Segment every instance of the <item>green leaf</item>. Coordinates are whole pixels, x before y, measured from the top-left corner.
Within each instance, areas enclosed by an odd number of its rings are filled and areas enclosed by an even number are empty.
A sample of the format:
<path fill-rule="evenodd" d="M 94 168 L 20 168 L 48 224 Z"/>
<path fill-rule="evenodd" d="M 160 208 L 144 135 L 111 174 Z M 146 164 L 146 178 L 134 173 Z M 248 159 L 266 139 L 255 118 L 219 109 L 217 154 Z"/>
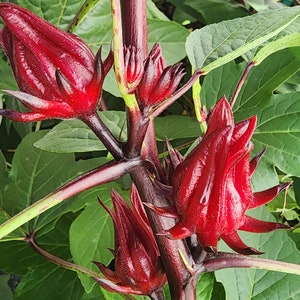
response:
<path fill-rule="evenodd" d="M 52 152 L 61 153 L 87 152 L 92 151 L 106 150 L 105 146 L 101 143 L 94 133 L 82 122 L 78 120 L 66 120 L 55 126 L 45 137 L 34 143 L 35 147 Z M 105 112 L 100 112 L 100 117 L 105 124 L 111 131 L 114 136 L 124 141 L 126 138 L 126 130 L 125 126 L 126 122 L 125 117 L 126 119 L 125 113 L 120 111 L 107 111 Z"/>
<path fill-rule="evenodd" d="M 80 300 L 83 292 L 78 279 L 75 273 L 71 271 L 63 269 L 55 265 L 49 263 L 45 263 L 42 267 L 34 270 L 25 276 L 18 287 L 14 299 L 17 300 L 40 299 L 47 300 Z"/>
<path fill-rule="evenodd" d="M 176 5 L 176 10 L 179 8 L 192 17 L 206 24 L 216 23 L 225 20 L 227 20 L 248 15 L 247 11 L 244 7 L 233 0 L 228 0 L 226 1 L 220 0 L 198 1 L 190 0 L 172 0 L 170 2 Z"/>
<path fill-rule="evenodd" d="M 96 3 L 92 10 L 91 9 L 82 21 L 78 25 L 73 31 L 73 33 L 79 36 L 89 45 L 91 49 L 95 52 L 99 49 L 100 45 L 105 46 L 104 48 L 106 53 L 109 51 L 111 41 L 112 33 L 111 29 L 112 27 L 112 22 L 110 10 L 111 10 L 110 1 L 108 0 L 101 0 Z"/>
<path fill-rule="evenodd" d="M 3 205 L 3 194 L 6 188 L 7 188 L 8 180 L 8 174 L 6 160 L 2 152 L 0 150 L 0 183 L 1 181 L 0 190 L 0 207 L 4 206 Z"/>
<path fill-rule="evenodd" d="M 272 9 L 283 8 L 284 6 L 284 4 L 277 2 L 279 1 L 273 0 L 245 0 L 244 2 L 248 5 L 250 6 L 257 11 L 267 10 L 268 9 Z"/>
<path fill-rule="evenodd" d="M 15 90 L 17 87 L 12 71 L 7 61 L 4 57 L 4 55 L 1 55 L 2 54 L 0 51 L 0 85 L 1 90 L 4 89 L 6 89 Z M 0 102 L 1 104 L 1 100 Z"/>
<path fill-rule="evenodd" d="M 215 281 L 215 283 L 213 289 L 212 298 L 211 296 L 210 300 L 226 300 L 225 295 L 225 291 L 223 285 L 219 282 Z"/>
<path fill-rule="evenodd" d="M 148 29 L 149 35 L 148 33 L 149 44 L 152 45 L 157 42 L 161 45 L 163 55 L 168 65 L 171 65 L 176 63 L 182 59 L 186 56 L 185 46 L 186 38 L 188 37 L 189 31 L 179 24 L 175 22 L 162 20 L 158 20 L 148 19 Z M 173 50 L 176 48 L 176 51 Z"/>
<path fill-rule="evenodd" d="M 278 51 L 286 48 L 295 47 L 299 47 L 300 45 L 300 33 L 296 32 L 279 39 L 276 40 L 269 43 L 265 46 L 260 49 L 254 57 L 252 61 L 256 64 L 254 65 L 259 65 L 263 60 L 272 54 Z"/>
<path fill-rule="evenodd" d="M 205 300 L 210 299 L 213 291 L 214 282 L 215 282 L 214 274 L 212 273 L 207 273 L 205 274 L 204 274 L 199 278 L 196 290 L 196 299 L 201 300 Z"/>
<path fill-rule="evenodd" d="M 23 138 L 24 137 L 28 134 L 32 132 L 32 123 L 30 122 L 13 122 L 12 120 L 6 119 L 5 118 L 5 122 L 10 125 L 8 125 L 7 128 L 10 128 L 10 126 L 13 126 L 16 131 L 19 135 L 19 136 Z M 20 101 L 16 100 L 17 99 L 11 96 L 5 95 L 4 96 L 5 102 L 5 106 L 7 109 L 11 109 L 16 111 L 23 112 L 28 111 Z"/>
<path fill-rule="evenodd" d="M 71 177 L 72 171 L 71 167 L 74 162 L 74 155 L 64 154 L 56 154 L 45 152 L 33 147 L 33 143 L 45 135 L 45 131 L 40 131 L 26 136 L 16 150 L 13 160 L 9 178 L 10 178 L 10 184 L 3 194 L 3 207 L 9 214 L 13 215 L 54 190 Z"/>
<path fill-rule="evenodd" d="M 279 181 L 275 166 L 275 162 L 274 161 L 270 161 L 267 157 L 269 151 L 267 147 L 267 151 L 260 161 L 257 168 L 254 173 L 253 177 L 251 179 L 252 186 L 252 190 L 255 192 L 264 190 L 279 184 Z M 262 150 L 261 145 L 257 145 L 255 149 L 257 151 Z"/>
<path fill-rule="evenodd" d="M 2 93 L 0 91 L 0 109 L 4 108 L 3 107 L 2 97 Z M 0 126 L 2 121 L 2 116 L 0 116 Z"/>
<path fill-rule="evenodd" d="M 298 18 L 291 23 L 283 30 L 278 34 L 278 37 L 281 37 L 285 35 L 297 32 L 299 32 L 300 20 L 300 18 Z"/>
<path fill-rule="evenodd" d="M 299 207 L 300 207 L 300 178 L 298 177 L 293 177 L 293 188 L 295 195 L 296 202 Z"/>
<path fill-rule="evenodd" d="M 255 114 L 260 114 L 263 107 L 271 102 L 271 98 L 274 92 L 277 88 L 300 69 L 300 59 L 294 56 L 293 52 L 287 49 L 274 54 L 263 61 L 261 65 L 252 69 L 245 83 L 240 92 L 236 103 L 234 109 L 237 121 Z"/>
<path fill-rule="evenodd" d="M 258 149 L 268 144 L 267 152 L 264 158 L 268 160 L 286 174 L 292 174 L 299 177 L 300 175 L 300 170 L 299 166 L 300 164 L 299 147 L 298 147 L 300 140 L 300 121 L 299 117 L 300 109 L 300 104 L 299 102 L 300 92 L 295 93 L 273 96 L 269 105 L 263 108 L 263 112 L 260 116 L 259 123 L 255 132 L 253 139 Z"/>
<path fill-rule="evenodd" d="M 300 22 L 300 18 L 298 17 L 286 27 L 281 31 L 269 40 L 265 42 L 261 45 L 253 49 L 242 55 L 243 58 L 247 61 L 252 61 L 255 54 L 257 53 L 258 49 L 260 49 L 268 43 L 273 42 L 287 35 L 288 35 L 299 32 Z M 295 56 L 297 55 L 294 52 Z"/>
<path fill-rule="evenodd" d="M 147 12 L 147 18 L 150 19 L 156 19 L 168 21 L 169 19 L 160 11 L 152 0 L 146 0 Z"/>
<path fill-rule="evenodd" d="M 193 118 L 185 116 L 175 115 L 169 115 L 171 116 L 159 117 L 155 119 L 155 128 L 156 136 L 157 140 L 163 141 L 167 138 L 170 140 L 174 139 L 189 138 L 194 138 L 199 137 L 201 133 L 199 123 Z"/>
<path fill-rule="evenodd" d="M 1 239 L 1 242 L 9 241 L 14 240 L 23 240 L 25 236 L 25 233 L 20 228 L 5 236 L 5 237 Z M 9 220 L 10 216 L 1 208 L 0 209 L 0 225 L 8 220 Z"/>
<path fill-rule="evenodd" d="M 20 241 L 16 240 L 17 241 L 6 241 L 0 244 L 0 260 L 1 270 L 9 274 L 14 274 L 24 276 L 28 271 L 32 269 L 32 265 L 37 267 L 44 264 L 45 260 L 41 257 L 36 255 L 36 254 L 24 241 Z"/>
<path fill-rule="evenodd" d="M 297 94 L 273 95 L 274 90 L 300 69 L 300 60 L 294 57 L 291 51 L 287 50 L 283 50 L 270 56 L 257 67 L 253 69 L 239 95 L 235 108 L 235 120 L 241 120 L 257 114 L 258 122 L 257 128 L 252 139 L 255 145 L 256 154 L 262 147 L 267 146 L 267 150 L 259 166 L 258 170 L 254 173 L 253 182 L 256 190 L 260 190 L 277 184 L 278 180 L 275 171 L 275 166 L 287 174 L 299 174 L 299 168 L 297 167 L 298 153 L 297 147 L 295 147 L 294 141 L 298 138 L 297 119 L 298 121 Z M 296 119 L 290 119 L 291 117 Z"/>
<path fill-rule="evenodd" d="M 82 300 L 97 300 L 104 299 L 104 296 L 102 292 L 101 293 L 101 288 L 99 286 L 95 286 L 91 292 L 89 293 L 84 293 L 81 299 Z"/>
<path fill-rule="evenodd" d="M 300 69 L 300 60 L 289 50 L 284 50 L 270 56 L 258 66 L 253 68 L 250 73 L 240 92 L 236 103 L 234 107 L 234 112 L 236 120 L 241 120 L 255 114 L 259 114 L 261 110 L 257 108 L 263 106 L 270 101 L 270 98 L 275 90 L 283 83 Z M 214 70 L 204 77 L 204 79 L 201 91 L 201 100 L 208 108 L 212 108 L 218 100 L 224 95 L 229 99 L 232 95 L 238 81 L 246 65 L 245 63 L 237 64 L 230 62 Z"/>
<path fill-rule="evenodd" d="M 216 279 L 224 285 L 226 292 L 226 299 L 250 299 L 254 300 L 277 299 L 283 300 L 298 299 L 300 295 L 299 276 L 265 270 L 249 269 L 226 269 L 216 272 Z M 300 253 L 295 244 L 288 235 L 287 232 L 278 230 L 276 232 L 260 234 L 254 234 L 241 232 L 240 236 L 246 244 L 259 250 L 266 253 L 259 257 L 295 263 L 300 262 Z M 264 207 L 251 211 L 251 216 L 266 221 L 274 221 L 274 219 Z M 223 242 L 219 250 L 224 251 L 229 251 L 228 247 Z"/>
<path fill-rule="evenodd" d="M 75 16 L 69 24 L 68 29 L 69 32 L 73 32 L 78 26 L 88 15 L 94 8 L 98 1 L 99 0 L 86 0 L 82 5 L 78 11 Z"/>
<path fill-rule="evenodd" d="M 109 300 L 124 300 L 128 299 L 128 295 L 125 295 L 112 292 L 109 292 L 102 288 L 101 290 L 103 294 L 104 298 L 102 299 Z M 136 296 L 130 295 L 130 300 L 149 300 L 149 297 L 145 296 Z"/>
<path fill-rule="evenodd" d="M 1 269 L 7 273 L 10 273 L 20 275 L 23 277 L 29 272 L 33 270 L 33 266 L 35 268 L 43 269 L 44 265 L 49 263 L 46 259 L 41 256 L 36 254 L 37 253 L 23 241 L 9 241 L 0 243 L 0 261 Z M 68 247 L 65 239 L 66 237 L 68 227 L 67 226 L 68 219 L 70 220 L 71 214 L 68 218 L 64 217 L 58 223 L 58 227 L 64 223 L 66 227 L 61 231 L 56 231 L 56 230 L 51 233 L 47 233 L 46 237 L 43 232 L 40 236 L 40 233 L 37 234 L 38 240 L 41 246 L 47 245 L 51 248 L 47 248 L 50 252 L 54 250 L 53 254 L 62 255 L 62 257 L 66 257 L 69 255 L 67 249 Z"/>
<path fill-rule="evenodd" d="M 61 154 L 45 152 L 33 147 L 32 143 L 43 136 L 44 132 L 37 132 L 26 137 L 17 149 L 12 164 L 12 168 L 9 176 L 0 166 L 0 178 L 2 177 L 0 188 L 0 196 L 2 208 L 0 210 L 0 222 L 2 223 L 8 220 L 10 216 L 14 215 L 37 200 L 59 188 L 62 184 L 85 172 L 89 171 L 107 162 L 107 158 L 100 158 L 75 162 L 73 154 Z M 36 231 L 42 229 L 44 233 L 52 230 L 58 218 L 62 215 L 69 211 L 76 211 L 82 208 L 80 207 L 74 210 L 73 202 L 77 199 L 74 197 L 68 200 L 40 215 L 11 234 L 0 241 L 15 240 L 23 239 L 26 231 L 34 229 Z"/>
<path fill-rule="evenodd" d="M 50 152 L 63 153 L 85 152 L 92 151 L 106 150 L 106 149 L 96 136 L 84 123 L 79 120 L 67 120 L 61 122 L 50 130 L 48 134 L 44 137 L 34 143 L 34 146 L 40 149 L 45 150 Z"/>
<path fill-rule="evenodd" d="M 45 1 L 37 0 L 29 0 L 31 1 L 23 0 L 18 0 L 18 2 L 21 6 L 25 7 L 36 14 L 48 21 L 54 25 L 61 28 L 61 29 L 65 30 L 77 12 L 81 7 L 84 1 L 80 0 L 69 0 L 61 1 L 49 0 Z"/>
<path fill-rule="evenodd" d="M 0 299 L 7 300 L 13 300 L 13 294 L 8 284 L 8 281 L 10 276 L 8 275 L 2 274 L 4 275 L 0 275 Z"/>
<path fill-rule="evenodd" d="M 215 68 L 220 66 L 240 56 L 261 44 L 277 34 L 286 27 L 298 17 L 300 13 L 300 8 L 294 7 L 264 12 L 242 18 L 226 21 L 216 24 L 208 25 L 201 29 L 195 31 L 190 34 L 186 42 L 187 53 L 190 61 L 194 69 L 200 69 L 202 72 L 207 73 Z"/>
<path fill-rule="evenodd" d="M 295 74 L 287 80 L 287 81 L 277 88 L 277 92 L 281 94 L 293 92 L 300 91 L 300 72 L 298 72 Z"/>

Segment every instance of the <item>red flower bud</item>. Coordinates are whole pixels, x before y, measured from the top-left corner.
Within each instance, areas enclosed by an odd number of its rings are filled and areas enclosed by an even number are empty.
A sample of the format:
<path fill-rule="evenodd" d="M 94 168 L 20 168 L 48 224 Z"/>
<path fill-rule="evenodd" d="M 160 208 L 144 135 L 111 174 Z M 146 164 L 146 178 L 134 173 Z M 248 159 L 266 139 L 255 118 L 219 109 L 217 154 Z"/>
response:
<path fill-rule="evenodd" d="M 94 113 L 101 97 L 103 80 L 112 64 L 111 55 L 103 64 L 99 50 L 95 57 L 89 48 L 81 39 L 70 33 L 66 33 L 55 27 L 26 9 L 10 3 L 0 3 L 0 14 L 5 24 L 0 34 L 0 45 L 7 55 L 9 60 L 20 91 L 5 91 L 18 98 L 32 112 L 24 113 L 8 110 L 0 110 L 0 114 L 17 121 L 34 121 L 52 118 L 71 118 Z"/>
<path fill-rule="evenodd" d="M 100 204 L 106 209 L 113 219 L 115 232 L 115 250 L 113 251 L 115 259 L 115 270 L 112 270 L 102 264 L 97 262 L 96 264 L 104 275 L 110 280 L 116 284 L 118 288 L 102 286 L 111 291 L 134 294 L 149 295 L 163 287 L 166 282 L 166 277 L 161 265 L 158 249 L 152 232 L 149 227 L 147 218 L 143 209 L 142 204 L 136 189 L 133 187 L 131 193 L 132 210 L 116 191 L 111 192 L 114 207 L 114 211 L 109 210 L 100 200 Z"/>
<path fill-rule="evenodd" d="M 200 244 L 205 251 L 212 252 L 217 252 L 217 242 L 220 237 L 234 250 L 242 254 L 257 254 L 262 253 L 244 244 L 238 235 L 237 230 L 241 230 L 253 232 L 268 232 L 276 229 L 289 227 L 279 223 L 260 221 L 245 215 L 246 210 L 268 203 L 282 190 L 290 184 L 282 184 L 261 192 L 253 193 L 251 189 L 250 179 L 264 150 L 250 161 L 250 156 L 253 146 L 250 141 L 256 125 L 256 117 L 252 117 L 236 124 L 234 122 L 231 107 L 224 96 L 216 105 L 208 121 L 208 129 L 201 141 L 183 162 L 179 163 L 174 172 L 173 183 L 173 196 L 176 214 L 173 213 L 173 217 L 179 217 L 179 222 L 166 232 L 171 238 L 180 239 L 196 233 Z M 161 209 L 152 208 L 159 213 L 172 216 L 170 208 Z"/>
<path fill-rule="evenodd" d="M 136 91 L 136 95 L 138 100 L 144 107 L 156 105 L 170 96 L 176 89 L 185 73 L 184 73 L 180 63 L 173 66 L 166 67 L 166 64 L 161 52 L 160 44 L 155 44 L 153 47 L 146 60 L 144 68 L 144 73 L 139 85 Z"/>
<path fill-rule="evenodd" d="M 141 51 L 137 50 L 134 46 L 130 46 L 124 49 L 124 60 L 125 72 L 124 77 L 125 75 L 125 81 L 127 85 L 128 91 L 129 93 L 133 93 L 138 85 L 143 75 L 144 68 L 143 63 L 140 52 Z"/>

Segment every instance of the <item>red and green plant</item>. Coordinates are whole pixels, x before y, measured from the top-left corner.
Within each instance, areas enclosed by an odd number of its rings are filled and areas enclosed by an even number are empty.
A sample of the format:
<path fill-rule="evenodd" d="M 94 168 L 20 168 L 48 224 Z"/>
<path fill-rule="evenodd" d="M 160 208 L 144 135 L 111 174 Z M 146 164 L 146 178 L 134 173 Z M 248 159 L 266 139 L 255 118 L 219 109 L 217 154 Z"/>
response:
<path fill-rule="evenodd" d="M 299 295 L 300 253 L 297 247 L 300 162 L 299 153 L 300 71 L 300 8 L 273 1 L 263 5 L 256 1 L 207 1 L 206 5 L 193 1 L 161 1 L 131 0 L 71 1 L 64 5 L 48 1 L 20 1 L 19 5 L 0 1 L 0 16 L 3 23 L 0 33 L 1 58 L 0 67 L 1 106 L 0 205 L 0 268 L 4 281 L 13 275 L 20 280 L 16 288 L 0 283 L 9 299 L 139 299 L 147 296 L 153 299 L 260 299 L 276 295 L 281 299 L 296 299 Z M 174 19 L 170 21 L 157 7 Z"/>

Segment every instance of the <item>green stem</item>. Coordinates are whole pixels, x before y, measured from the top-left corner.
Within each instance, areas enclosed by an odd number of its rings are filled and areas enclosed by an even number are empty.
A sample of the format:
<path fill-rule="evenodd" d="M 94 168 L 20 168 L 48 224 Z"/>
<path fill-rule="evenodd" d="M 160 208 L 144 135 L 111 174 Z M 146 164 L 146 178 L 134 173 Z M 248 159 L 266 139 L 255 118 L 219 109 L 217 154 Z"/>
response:
<path fill-rule="evenodd" d="M 124 80 L 124 58 L 123 35 L 122 22 L 120 2 L 119 0 L 112 0 L 111 2 L 112 20 L 113 40 L 114 62 L 114 68 L 116 76 L 118 86 L 119 90 L 122 95 L 127 93 Z"/>
<path fill-rule="evenodd" d="M 51 208 L 59 204 L 70 197 L 95 186 L 116 180 L 136 166 L 140 165 L 141 161 L 138 159 L 121 162 L 115 162 L 109 163 L 97 169 L 91 171 L 79 177 L 63 186 L 56 191 L 31 205 L 4 223 L 0 225 L 0 239 L 9 234 L 19 227 Z"/>
<path fill-rule="evenodd" d="M 202 105 L 200 97 L 201 89 L 201 85 L 199 80 L 196 80 L 193 85 L 192 88 L 192 95 L 194 106 L 195 113 L 197 120 L 200 125 L 200 128 L 203 134 L 204 133 L 207 131 L 207 124 L 205 118 L 203 117 L 203 113 L 205 108 Z"/>
<path fill-rule="evenodd" d="M 35 132 L 38 132 L 39 131 L 41 127 L 41 123 L 43 122 L 39 121 L 37 122 L 36 123 Z"/>
<path fill-rule="evenodd" d="M 73 32 L 76 28 L 82 21 L 87 15 L 94 7 L 97 3 L 100 0 L 86 0 L 74 17 L 68 26 L 66 31 L 71 32 Z"/>
<path fill-rule="evenodd" d="M 201 124 L 203 121 L 201 113 L 201 108 L 202 106 L 200 98 L 201 89 L 201 85 L 199 80 L 196 80 L 193 85 L 192 88 L 192 96 L 194 104 L 195 112 L 196 117 L 198 122 Z"/>

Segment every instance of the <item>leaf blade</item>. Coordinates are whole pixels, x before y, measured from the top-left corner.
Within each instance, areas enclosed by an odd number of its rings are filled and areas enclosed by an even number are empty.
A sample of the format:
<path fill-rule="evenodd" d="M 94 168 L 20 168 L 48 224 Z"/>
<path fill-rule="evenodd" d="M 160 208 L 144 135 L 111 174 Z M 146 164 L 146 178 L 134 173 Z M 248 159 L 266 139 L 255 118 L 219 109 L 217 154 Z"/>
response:
<path fill-rule="evenodd" d="M 57 153 L 70 153 L 79 152 L 77 153 L 106 150 L 105 146 L 101 143 L 94 133 L 82 122 L 78 120 L 67 120 L 61 122 L 51 130 L 49 132 L 45 137 L 34 143 L 34 146 L 40 149 Z M 126 137 L 126 126 L 125 113 L 121 111 L 108 111 L 106 112 L 100 112 L 100 116 L 105 125 L 109 128 L 114 136 L 124 141 Z"/>
<path fill-rule="evenodd" d="M 300 15 L 300 8 L 284 8 L 286 9 L 275 10 L 259 13 L 255 15 L 222 22 L 204 27 L 191 33 L 187 39 L 186 48 L 189 59 L 194 69 L 198 69 L 205 73 L 207 73 L 215 68 L 220 66 L 242 55 L 266 41 L 280 32 L 295 20 Z"/>
<path fill-rule="evenodd" d="M 262 61 L 272 54 L 278 51 L 286 48 L 295 47 L 299 47 L 300 45 L 300 35 L 299 31 L 294 33 L 290 34 L 281 38 L 271 42 L 266 45 L 259 50 L 252 60 L 253 61 L 255 65 L 259 65 Z"/>

